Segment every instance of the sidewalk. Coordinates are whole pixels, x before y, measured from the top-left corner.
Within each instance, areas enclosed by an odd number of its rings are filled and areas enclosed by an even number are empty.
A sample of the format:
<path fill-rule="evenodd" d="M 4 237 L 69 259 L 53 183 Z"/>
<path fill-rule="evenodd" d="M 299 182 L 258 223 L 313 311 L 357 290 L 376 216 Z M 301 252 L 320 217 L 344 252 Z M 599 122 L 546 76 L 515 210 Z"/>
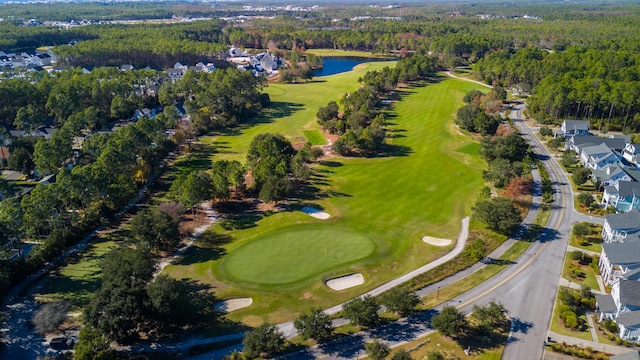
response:
<path fill-rule="evenodd" d="M 580 339 L 575 338 L 568 336 L 562 335 L 549 331 L 548 334 L 552 341 L 561 343 L 565 343 L 569 345 L 575 345 L 584 348 L 589 347 L 595 350 L 611 354 L 617 355 L 627 353 L 633 351 L 633 348 L 618 346 L 611 345 Z"/>

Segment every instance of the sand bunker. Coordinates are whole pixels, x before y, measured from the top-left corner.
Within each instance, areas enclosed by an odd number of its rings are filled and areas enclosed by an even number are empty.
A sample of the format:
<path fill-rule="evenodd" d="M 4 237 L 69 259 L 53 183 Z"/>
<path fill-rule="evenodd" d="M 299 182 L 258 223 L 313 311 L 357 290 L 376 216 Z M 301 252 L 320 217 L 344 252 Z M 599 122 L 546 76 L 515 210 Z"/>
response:
<path fill-rule="evenodd" d="M 435 246 L 447 246 L 451 244 L 453 240 L 446 239 L 436 238 L 428 236 L 424 236 L 422 239 L 424 242 Z"/>
<path fill-rule="evenodd" d="M 358 273 L 336 278 L 331 279 L 326 281 L 326 285 L 332 289 L 338 291 L 360 285 L 364 283 L 364 278 L 362 274 Z"/>
<path fill-rule="evenodd" d="M 215 304 L 214 309 L 219 312 L 226 313 L 243 308 L 250 306 L 253 302 L 252 298 L 232 298 L 219 302 Z"/>
<path fill-rule="evenodd" d="M 301 211 L 315 218 L 323 220 L 327 219 L 331 216 L 329 214 L 321 210 L 308 206 L 302 208 Z"/>

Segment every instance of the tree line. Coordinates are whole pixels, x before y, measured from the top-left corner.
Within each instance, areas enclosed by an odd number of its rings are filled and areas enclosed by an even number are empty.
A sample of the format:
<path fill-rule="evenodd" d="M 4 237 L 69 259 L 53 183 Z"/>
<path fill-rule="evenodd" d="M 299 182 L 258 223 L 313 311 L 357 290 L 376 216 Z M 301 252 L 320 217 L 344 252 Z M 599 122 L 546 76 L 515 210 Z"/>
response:
<path fill-rule="evenodd" d="M 401 82 L 408 82 L 417 81 L 433 75 L 436 67 L 436 61 L 431 57 L 417 54 L 399 61 L 394 68 L 385 67 L 381 70 L 369 71 L 359 80 L 364 86 L 351 93 L 346 93 L 339 101 L 342 108 L 342 113 L 336 100 L 329 102 L 327 106 L 319 108 L 316 116 L 321 127 L 330 133 L 340 135 L 339 139 L 334 142 L 331 149 L 338 154 L 350 156 L 371 156 L 384 149 L 386 136 L 384 112 L 379 109 L 380 101 Z"/>

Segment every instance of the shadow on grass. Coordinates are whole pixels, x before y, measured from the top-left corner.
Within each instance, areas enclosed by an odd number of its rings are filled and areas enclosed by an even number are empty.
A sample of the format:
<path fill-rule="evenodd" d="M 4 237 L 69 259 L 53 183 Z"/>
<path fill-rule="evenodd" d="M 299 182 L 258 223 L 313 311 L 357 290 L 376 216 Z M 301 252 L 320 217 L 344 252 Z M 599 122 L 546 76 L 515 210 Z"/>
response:
<path fill-rule="evenodd" d="M 281 118 L 289 116 L 298 111 L 304 109 L 304 105 L 299 103 L 283 102 L 272 102 L 268 107 L 264 109 L 259 115 L 255 116 L 244 123 L 237 126 L 227 128 L 220 131 L 221 134 L 228 135 L 237 135 L 241 134 L 243 130 L 261 124 L 267 124 Z"/>
<path fill-rule="evenodd" d="M 226 250 L 222 247 L 228 243 L 233 239 L 229 236 L 224 234 L 219 234 L 208 231 L 210 232 L 205 232 L 199 236 L 198 241 L 193 244 L 185 253 L 184 256 L 177 258 L 173 263 L 177 265 L 189 265 L 218 259 L 222 256 L 226 254 Z"/>

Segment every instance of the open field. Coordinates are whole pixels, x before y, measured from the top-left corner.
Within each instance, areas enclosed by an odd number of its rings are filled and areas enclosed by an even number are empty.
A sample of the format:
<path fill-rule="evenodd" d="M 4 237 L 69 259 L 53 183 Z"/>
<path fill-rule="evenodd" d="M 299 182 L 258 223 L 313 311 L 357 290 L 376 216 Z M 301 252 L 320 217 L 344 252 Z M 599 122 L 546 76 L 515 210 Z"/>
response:
<path fill-rule="evenodd" d="M 309 49 L 305 51 L 314 55 L 325 56 L 348 56 L 359 57 L 382 58 L 393 58 L 393 56 L 381 54 L 374 54 L 370 52 L 357 51 L 353 51 L 333 49 Z"/>
<path fill-rule="evenodd" d="M 315 167 L 311 186 L 301 195 L 302 200 L 289 203 L 283 211 L 246 215 L 219 223 L 179 262 L 166 268 L 166 272 L 177 277 L 188 277 L 213 285 L 219 298 L 252 296 L 254 305 L 227 315 L 231 319 L 255 326 L 266 320 L 274 323 L 290 320 L 311 306 L 328 307 L 348 299 L 443 255 L 448 249 L 428 245 L 421 240 L 424 235 L 446 238 L 455 238 L 460 229 L 460 220 L 469 213 L 476 195 L 484 184 L 481 177 L 482 163 L 472 144 L 468 151 L 456 152 L 461 144 L 470 144 L 470 139 L 458 132 L 451 123 L 465 93 L 478 85 L 455 79 L 439 78 L 432 82 L 397 90 L 401 99 L 388 115 L 389 156 L 374 158 L 328 158 Z M 321 222 L 323 227 L 345 230 L 369 239 L 376 246 L 372 254 L 355 256 L 349 263 L 324 264 L 320 270 L 303 271 L 297 282 L 265 284 L 252 283 L 232 277 L 240 268 L 230 271 L 245 251 L 249 259 L 257 250 L 248 251 L 250 244 L 276 238 L 280 232 L 293 226 L 303 230 L 306 226 L 318 227 Z M 276 108 L 270 110 L 272 117 L 260 119 L 226 135 L 207 140 L 214 149 L 213 159 L 235 159 L 243 161 L 250 142 L 256 134 L 267 132 L 282 133 L 294 142 L 305 141 L 303 130 L 317 130 L 315 118 L 317 108 L 341 97 L 344 92 L 357 87 L 357 79 L 367 70 L 390 65 L 378 62 L 356 67 L 356 71 L 324 78 L 319 82 L 289 85 L 273 84 L 267 89 Z M 336 292 L 327 288 L 323 280 L 356 272 L 363 273 L 367 282 L 359 287 Z M 329 220 L 316 220 L 298 210 L 304 206 L 312 206 L 332 214 Z M 272 262 L 273 270 L 282 265 Z M 263 268 L 263 272 L 270 272 L 272 268 Z M 340 253 L 350 252 L 347 247 Z"/>

